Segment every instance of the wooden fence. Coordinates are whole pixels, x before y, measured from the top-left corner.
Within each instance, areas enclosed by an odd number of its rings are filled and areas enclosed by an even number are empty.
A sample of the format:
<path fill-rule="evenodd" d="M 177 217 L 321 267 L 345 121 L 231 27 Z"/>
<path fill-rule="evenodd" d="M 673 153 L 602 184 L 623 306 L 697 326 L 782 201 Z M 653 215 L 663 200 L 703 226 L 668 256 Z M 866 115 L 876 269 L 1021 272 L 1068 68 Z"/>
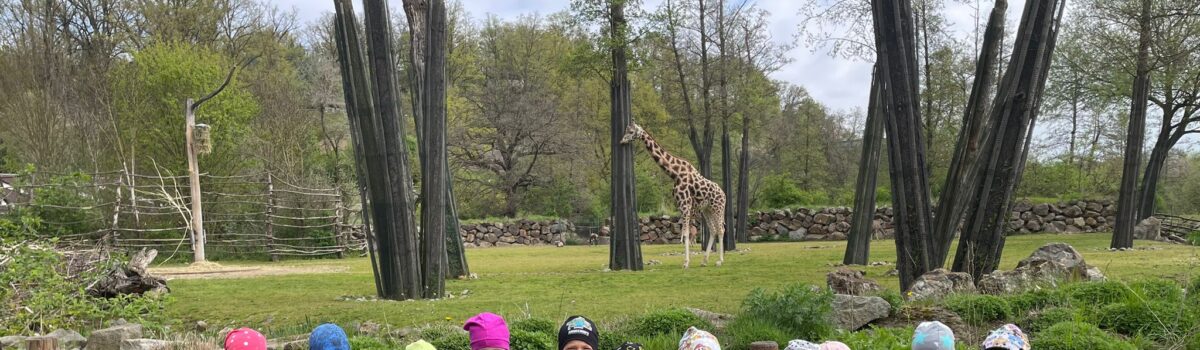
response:
<path fill-rule="evenodd" d="M 1 213 L 27 210 L 42 218 L 42 234 L 57 237 L 63 245 L 88 245 L 103 244 L 126 249 L 154 248 L 159 250 L 166 259 L 189 259 L 192 251 L 190 200 L 187 176 L 149 175 L 115 171 L 89 174 L 58 174 L 46 173 L 6 175 L 6 186 L 0 188 Z M 339 189 L 298 183 L 268 173 L 228 176 L 200 175 L 208 253 L 211 257 L 268 258 L 275 260 L 287 256 L 343 256 L 351 251 L 362 251 L 366 245 L 361 222 L 361 211 L 348 204 L 355 201 Z"/>

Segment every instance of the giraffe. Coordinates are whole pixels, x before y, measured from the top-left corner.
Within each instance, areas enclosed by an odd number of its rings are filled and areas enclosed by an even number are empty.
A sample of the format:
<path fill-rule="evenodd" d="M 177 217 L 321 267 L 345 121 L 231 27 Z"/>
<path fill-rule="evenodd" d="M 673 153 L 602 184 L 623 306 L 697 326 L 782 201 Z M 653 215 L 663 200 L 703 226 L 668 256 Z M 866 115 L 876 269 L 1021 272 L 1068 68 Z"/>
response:
<path fill-rule="evenodd" d="M 640 138 L 653 159 L 675 182 L 673 193 L 681 214 L 681 237 L 685 247 L 684 269 L 690 266 L 691 223 L 701 215 L 707 218 L 708 226 L 712 235 L 705 250 L 702 266 L 706 266 L 713 246 L 713 242 L 717 242 L 719 255 L 716 266 L 722 265 L 724 258 L 723 240 L 724 236 L 724 212 L 726 195 L 717 183 L 703 177 L 691 163 L 684 159 L 674 156 L 661 147 L 641 126 L 631 122 L 620 144 L 628 144 Z"/>

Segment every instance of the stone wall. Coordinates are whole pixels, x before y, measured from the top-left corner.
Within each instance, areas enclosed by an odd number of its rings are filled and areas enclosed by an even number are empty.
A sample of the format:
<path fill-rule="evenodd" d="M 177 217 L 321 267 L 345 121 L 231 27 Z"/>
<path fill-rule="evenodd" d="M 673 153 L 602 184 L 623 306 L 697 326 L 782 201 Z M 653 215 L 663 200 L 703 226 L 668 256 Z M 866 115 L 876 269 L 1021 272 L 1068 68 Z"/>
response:
<path fill-rule="evenodd" d="M 1115 204 L 1106 200 L 1087 200 L 1050 204 L 1032 204 L 1023 200 L 1014 204 L 1010 219 L 1010 234 L 1096 232 L 1111 230 L 1116 210 Z M 807 241 L 846 240 L 850 227 L 851 210 L 844 206 L 818 209 L 777 210 L 751 213 L 749 231 L 750 241 L 775 240 Z M 608 228 L 603 227 L 596 231 L 597 237 L 580 233 L 572 223 L 564 220 L 548 221 L 535 221 L 522 220 L 509 223 L 483 223 L 462 225 L 461 233 L 467 247 L 482 247 L 524 245 L 556 245 L 561 242 L 567 244 L 607 243 Z M 641 240 L 647 244 L 675 244 L 681 242 L 681 224 L 676 216 L 654 216 L 640 218 Z M 872 233 L 875 239 L 890 239 L 893 235 L 892 208 L 877 208 Z"/>

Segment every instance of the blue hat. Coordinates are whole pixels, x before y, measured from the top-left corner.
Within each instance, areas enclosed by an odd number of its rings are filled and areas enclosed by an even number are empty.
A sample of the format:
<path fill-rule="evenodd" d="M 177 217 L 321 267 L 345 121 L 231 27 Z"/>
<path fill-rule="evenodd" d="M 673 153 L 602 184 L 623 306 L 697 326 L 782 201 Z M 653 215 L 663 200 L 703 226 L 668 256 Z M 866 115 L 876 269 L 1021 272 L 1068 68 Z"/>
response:
<path fill-rule="evenodd" d="M 309 350 L 350 350 L 350 345 L 348 341 L 346 333 L 339 326 L 330 323 L 326 323 L 315 328 L 311 334 L 309 340 Z"/>

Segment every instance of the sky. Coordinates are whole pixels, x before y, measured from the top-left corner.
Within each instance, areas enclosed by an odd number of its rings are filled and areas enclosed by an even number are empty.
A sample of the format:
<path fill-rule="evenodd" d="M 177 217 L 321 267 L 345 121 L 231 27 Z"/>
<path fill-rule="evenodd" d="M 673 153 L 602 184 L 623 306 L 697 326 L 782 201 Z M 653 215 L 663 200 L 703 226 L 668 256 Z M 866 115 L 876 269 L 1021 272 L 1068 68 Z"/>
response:
<path fill-rule="evenodd" d="M 836 111 L 850 111 L 857 108 L 865 109 L 869 94 L 871 62 L 831 57 L 826 49 L 796 45 L 789 53 L 792 62 L 773 74 L 772 78 L 803 86 L 818 101 Z M 548 14 L 568 9 L 571 0 L 460 0 L 474 19 L 484 18 L 488 14 L 493 14 L 503 19 L 514 19 L 524 14 Z M 782 43 L 795 43 L 798 26 L 803 19 L 798 13 L 805 0 L 747 0 L 770 13 L 769 21 L 772 40 Z M 945 2 L 945 13 L 954 30 L 960 33 L 962 38 L 967 38 L 975 22 L 974 2 L 978 1 L 983 8 L 985 20 L 992 2 L 984 0 L 957 0 Z M 332 13 L 332 0 L 267 0 L 285 10 L 294 9 L 302 22 L 310 22 L 320 17 L 323 13 Z M 1025 0 L 1010 0 L 1008 7 L 1009 27 L 1015 29 L 1014 20 L 1019 17 L 1024 5 Z M 643 0 L 643 8 L 649 10 L 656 8 L 662 0 Z M 392 1 L 393 11 L 400 11 L 400 1 Z M 356 4 L 356 9 L 361 9 L 361 4 Z"/>

